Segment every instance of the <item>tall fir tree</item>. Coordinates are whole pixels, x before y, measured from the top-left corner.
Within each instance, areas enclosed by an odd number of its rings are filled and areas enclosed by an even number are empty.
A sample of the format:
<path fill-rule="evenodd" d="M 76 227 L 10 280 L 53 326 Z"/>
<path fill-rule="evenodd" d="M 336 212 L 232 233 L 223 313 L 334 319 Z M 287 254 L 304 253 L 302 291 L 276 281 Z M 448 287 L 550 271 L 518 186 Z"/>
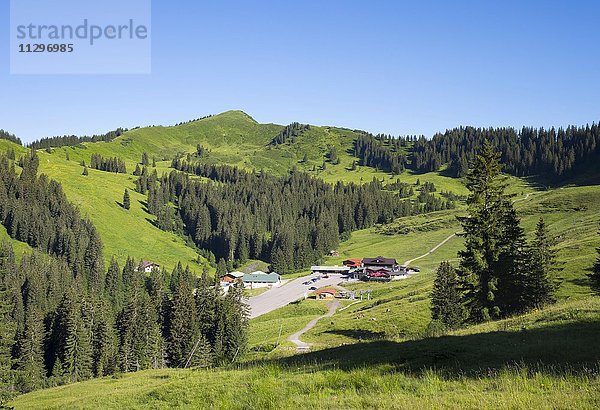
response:
<path fill-rule="evenodd" d="M 42 315 L 37 308 L 33 306 L 27 309 L 24 329 L 19 338 L 18 347 L 17 364 L 19 389 L 26 392 L 44 387 L 45 375 L 43 342 L 45 334 Z"/>
<path fill-rule="evenodd" d="M 131 209 L 130 208 L 130 197 L 129 193 L 127 189 L 125 189 L 123 199 L 123 208 L 127 210 Z"/>
<path fill-rule="evenodd" d="M 456 329 L 461 325 L 464 319 L 464 311 L 461 302 L 461 297 L 458 279 L 455 268 L 447 261 L 442 261 L 438 267 L 431 295 L 431 308 L 432 320 L 437 320 L 444 324 L 447 329 Z"/>
<path fill-rule="evenodd" d="M 470 192 L 467 201 L 467 216 L 458 218 L 464 230 L 465 249 L 459 252 L 460 263 L 458 272 L 463 293 L 463 303 L 467 311 L 467 317 L 470 322 L 478 322 L 499 318 L 519 309 L 522 300 L 521 293 L 511 294 L 511 290 L 522 287 L 522 271 L 526 257 L 524 250 L 524 236 L 509 196 L 504 193 L 506 186 L 501 175 L 500 155 L 494 151 L 490 143 L 486 140 L 481 151 L 475 158 L 466 179 L 466 185 Z"/>
<path fill-rule="evenodd" d="M 178 285 L 174 293 L 169 315 L 168 333 L 169 337 L 167 350 L 171 366 L 174 367 L 184 367 L 200 334 L 196 317 L 196 312 L 193 291 L 185 280 L 181 280 Z"/>
<path fill-rule="evenodd" d="M 555 301 L 554 295 L 557 285 L 555 274 L 558 269 L 556 258 L 556 252 L 553 239 L 549 237 L 549 233 L 543 218 L 540 218 L 537 224 L 534 238 L 531 244 L 531 255 L 527 278 L 527 307 L 532 308 L 540 308 Z"/>

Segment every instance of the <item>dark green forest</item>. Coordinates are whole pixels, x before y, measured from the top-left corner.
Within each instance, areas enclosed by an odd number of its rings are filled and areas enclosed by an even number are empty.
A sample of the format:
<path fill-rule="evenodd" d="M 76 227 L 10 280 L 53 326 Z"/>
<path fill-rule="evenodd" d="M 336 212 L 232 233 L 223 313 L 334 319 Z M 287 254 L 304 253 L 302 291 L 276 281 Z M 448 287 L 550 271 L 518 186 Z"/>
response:
<path fill-rule="evenodd" d="M 581 174 L 591 169 L 597 173 L 600 156 L 600 127 L 595 123 L 590 126 L 545 129 L 524 127 L 519 131 L 513 128 L 484 128 L 462 127 L 434 135 L 432 139 L 421 138 L 415 141 L 412 150 L 412 169 L 422 172 L 438 171 L 442 165 L 448 164 L 450 175 L 461 177 L 467 174 L 469 163 L 475 159 L 475 154 L 482 146 L 485 140 L 489 141 L 494 149 L 499 152 L 501 161 L 504 165 L 503 171 L 516 176 L 537 176 L 549 182 L 558 182 Z"/>
<path fill-rule="evenodd" d="M 91 136 L 84 136 L 68 135 L 42 138 L 33 142 L 28 145 L 30 148 L 37 149 L 55 148 L 65 146 L 76 146 L 85 142 L 91 142 L 110 141 L 118 137 L 128 130 L 125 128 L 117 128 L 116 130 L 110 131 L 104 134 L 100 134 Z"/>
<path fill-rule="evenodd" d="M 148 210 L 158 216 L 158 225 L 163 228 L 182 226 L 186 235 L 193 239 L 198 247 L 211 251 L 216 258 L 243 263 L 249 258 L 269 261 L 274 270 L 283 273 L 295 271 L 309 266 L 333 249 L 353 231 L 389 222 L 398 217 L 451 208 L 454 202 L 431 194 L 435 189 L 430 186 L 422 187 L 417 200 L 403 199 L 404 192 L 383 191 L 381 182 L 376 180 L 363 185 L 337 183 L 335 187 L 301 172 L 292 172 L 283 178 L 259 172 L 248 172 L 235 167 L 220 165 L 192 164 L 177 158 L 171 164 L 175 169 L 211 179 L 214 183 L 203 183 L 192 180 L 188 175 L 174 171 L 161 178 L 143 171 L 137 183 L 138 191 L 148 195 Z M 177 208 L 171 207 L 170 202 L 175 203 Z"/>

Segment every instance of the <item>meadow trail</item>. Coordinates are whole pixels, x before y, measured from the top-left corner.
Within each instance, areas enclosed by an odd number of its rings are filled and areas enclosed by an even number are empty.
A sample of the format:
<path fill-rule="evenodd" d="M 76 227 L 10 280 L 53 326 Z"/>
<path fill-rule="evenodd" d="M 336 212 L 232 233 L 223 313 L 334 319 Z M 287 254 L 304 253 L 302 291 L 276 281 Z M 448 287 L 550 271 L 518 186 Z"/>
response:
<path fill-rule="evenodd" d="M 403 263 L 404 267 L 408 266 L 413 262 L 415 261 L 423 258 L 430 255 L 442 246 L 451 239 L 457 235 L 458 234 L 454 233 L 453 234 L 446 238 L 441 242 L 433 248 L 426 253 L 422 255 L 407 261 Z M 522 201 L 526 201 L 530 197 L 531 193 L 527 193 L 523 198 L 520 198 L 512 201 L 514 203 Z"/>
<path fill-rule="evenodd" d="M 411 263 L 415 261 L 423 258 L 430 255 L 458 234 L 454 233 L 453 233 L 426 253 L 422 255 L 412 259 L 405 262 L 404 262 L 402 266 L 406 267 L 410 265 Z"/>
<path fill-rule="evenodd" d="M 327 305 L 329 309 L 327 313 L 312 320 L 301 330 L 295 333 L 288 337 L 288 340 L 295 344 L 299 351 L 305 351 L 310 349 L 311 344 L 301 341 L 299 337 L 314 327 L 318 321 L 326 317 L 330 317 L 334 315 L 340 304 L 340 301 L 336 299 Z"/>

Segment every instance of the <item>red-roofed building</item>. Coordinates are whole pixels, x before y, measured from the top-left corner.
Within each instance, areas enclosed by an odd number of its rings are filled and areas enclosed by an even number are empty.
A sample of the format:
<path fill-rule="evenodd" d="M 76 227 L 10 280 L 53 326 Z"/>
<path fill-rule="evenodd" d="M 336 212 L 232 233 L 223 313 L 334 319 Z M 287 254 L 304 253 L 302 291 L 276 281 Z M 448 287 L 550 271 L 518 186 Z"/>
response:
<path fill-rule="evenodd" d="M 332 288 L 325 288 L 315 291 L 316 298 L 322 300 L 334 299 L 337 293 L 337 290 Z"/>
<path fill-rule="evenodd" d="M 343 261 L 343 265 L 352 268 L 360 268 L 362 265 L 362 260 L 360 259 L 349 259 Z"/>

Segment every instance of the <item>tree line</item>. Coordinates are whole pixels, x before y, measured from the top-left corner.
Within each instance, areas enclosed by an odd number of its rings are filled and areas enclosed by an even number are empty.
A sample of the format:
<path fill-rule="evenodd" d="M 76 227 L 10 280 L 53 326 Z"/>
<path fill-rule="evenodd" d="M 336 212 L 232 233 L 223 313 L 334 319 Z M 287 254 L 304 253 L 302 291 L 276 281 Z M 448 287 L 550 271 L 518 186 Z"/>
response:
<path fill-rule="evenodd" d="M 501 174 L 500 154 L 496 152 L 490 143 L 485 142 L 481 151 L 475 158 L 465 181 L 470 193 L 467 199 L 467 216 L 459 217 L 464 232 L 465 248 L 459 252 L 459 264 L 457 269 L 445 261 L 439 266 L 432 294 L 432 319 L 451 329 L 466 324 L 498 319 L 525 312 L 554 302 L 554 293 L 558 286 L 556 254 L 554 243 L 542 218 L 538 223 L 533 241 L 527 241 L 510 196 L 505 193 L 506 184 Z"/>
<path fill-rule="evenodd" d="M 42 138 L 33 142 L 28 145 L 30 148 L 37 149 L 56 148 L 66 146 L 76 146 L 85 142 L 91 142 L 110 141 L 118 137 L 129 130 L 125 128 L 117 128 L 116 130 L 110 131 L 104 134 L 100 134 L 91 136 L 83 136 L 69 135 L 49 137 Z"/>
<path fill-rule="evenodd" d="M 126 165 L 124 160 L 118 157 L 106 158 L 103 157 L 99 154 L 95 153 L 91 155 L 90 164 L 91 168 L 99 170 L 108 172 L 121 173 L 127 173 L 126 169 Z"/>
<path fill-rule="evenodd" d="M 22 141 L 16 136 L 2 129 L 0 129 L 0 139 L 2 139 L 10 141 L 19 145 L 22 145 Z"/>
<path fill-rule="evenodd" d="M 20 158 L 19 162 L 23 168 L 19 176 L 16 172 L 14 162 L 5 156 L 0 158 L 0 218 L 10 236 L 44 252 L 64 259 L 74 274 L 83 278 L 85 283 L 98 288 L 103 263 L 101 243 L 99 235 L 91 222 L 81 217 L 78 210 L 68 202 L 60 184 L 44 175 L 36 176 L 40 160 L 33 151 Z"/>
<path fill-rule="evenodd" d="M 293 122 L 282 129 L 271 141 L 271 145 L 277 145 L 286 143 L 288 141 L 295 141 L 293 140 L 311 127 L 305 124 L 301 124 L 297 122 Z"/>
<path fill-rule="evenodd" d="M 504 165 L 504 171 L 515 176 L 538 176 L 550 182 L 557 182 L 584 172 L 595 166 L 600 158 L 600 130 L 598 124 L 593 124 L 579 127 L 571 126 L 565 128 L 551 129 L 524 127 L 519 131 L 511 127 L 492 128 L 459 127 L 442 133 L 435 134 L 432 139 L 420 138 L 413 144 L 411 169 L 421 172 L 438 171 L 443 164 L 448 164 L 450 174 L 459 178 L 467 174 L 469 162 L 472 162 L 485 141 L 489 141 L 494 149 L 501 153 L 501 160 Z"/>
<path fill-rule="evenodd" d="M 354 141 L 354 156 L 360 159 L 361 165 L 370 167 L 397 175 L 403 172 L 407 166 L 407 156 L 401 152 L 402 147 L 407 147 L 408 143 L 407 139 L 403 138 L 394 138 L 388 135 L 381 134 L 376 136 L 364 132 Z"/>
<path fill-rule="evenodd" d="M 233 287 L 224 295 L 219 286 L 205 274 L 199 279 L 179 263 L 171 273 L 155 270 L 149 276 L 129 257 L 121 270 L 114 257 L 107 271 L 103 273 L 103 285 L 100 290 L 92 288 L 70 270 L 66 261 L 37 253 L 23 255 L 18 263 L 11 245 L 3 242 L 0 248 L 0 396 L 4 396 L 124 372 L 170 367 L 211 366 L 230 362 L 245 352 L 247 333 L 247 309 L 243 301 L 241 287 Z"/>

